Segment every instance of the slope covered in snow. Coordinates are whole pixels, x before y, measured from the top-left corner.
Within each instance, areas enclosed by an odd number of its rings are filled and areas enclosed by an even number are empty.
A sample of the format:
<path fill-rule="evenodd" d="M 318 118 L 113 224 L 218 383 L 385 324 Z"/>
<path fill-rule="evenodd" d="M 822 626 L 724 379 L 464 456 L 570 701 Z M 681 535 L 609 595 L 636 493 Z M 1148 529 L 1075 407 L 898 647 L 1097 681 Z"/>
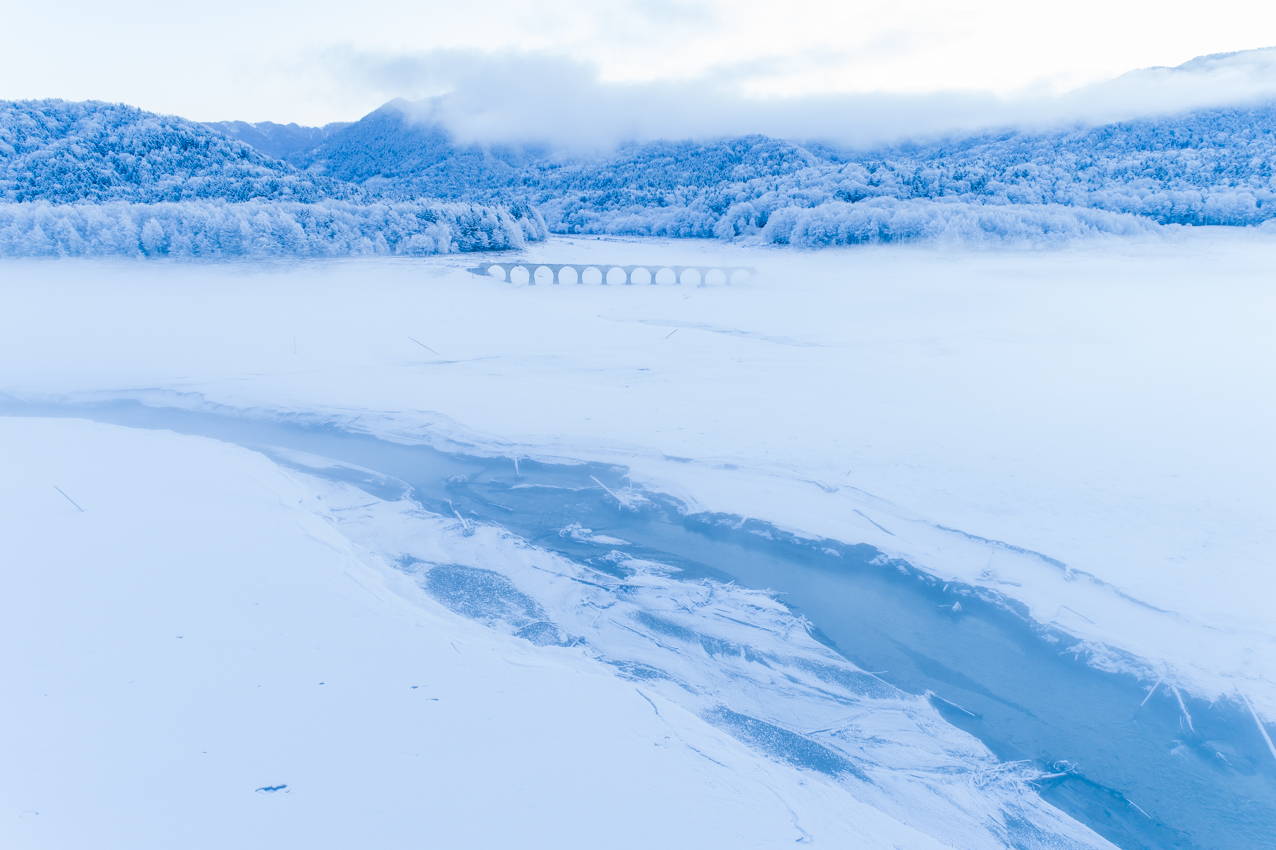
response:
<path fill-rule="evenodd" d="M 329 179 L 306 174 L 206 126 L 174 116 L 162 116 L 125 105 L 47 100 L 0 102 L 0 201 L 21 202 L 43 200 L 55 203 L 95 203 L 107 201 L 152 202 L 198 200 L 245 201 L 254 199 L 311 202 L 332 197 L 359 198 L 360 190 Z"/>
<path fill-rule="evenodd" d="M 293 153 L 288 160 L 309 172 L 323 174 L 395 196 L 423 195 L 459 199 L 523 199 L 500 191 L 520 183 L 523 169 L 546 154 L 544 148 L 501 145 L 456 144 L 450 134 L 436 123 L 416 121 L 409 103 L 399 98 L 329 135 L 320 145 Z"/>
<path fill-rule="evenodd" d="M 1011 216 L 1028 216 L 1021 206 L 1067 207 L 1139 216 L 1158 223 L 1248 225 L 1275 218 L 1276 108 L 1267 103 L 1056 129 L 1013 129 L 863 150 L 843 150 L 827 144 L 751 136 L 724 139 L 634 142 L 602 155 L 565 154 L 538 145 L 459 143 L 427 104 L 393 101 L 329 137 L 321 146 L 293 158 L 300 166 L 383 191 L 509 203 L 525 201 L 540 207 L 555 232 L 707 237 L 758 236 L 778 244 L 792 241 L 769 221 L 805 210 L 821 219 L 847 214 L 836 207 L 875 200 L 930 211 L 933 202 L 952 203 L 947 213 L 968 212 L 960 205 L 991 205 Z M 809 245 L 915 238 L 926 235 L 891 226 L 862 228 L 854 238 L 807 240 Z M 1106 232 L 1129 232 L 1119 219 L 1095 214 L 1090 221 Z"/>
<path fill-rule="evenodd" d="M 217 122 L 204 122 L 205 126 L 245 143 L 265 154 L 280 160 L 288 160 L 291 155 L 308 151 L 319 146 L 334 133 L 348 126 L 350 122 L 338 122 L 319 127 L 309 127 L 291 123 L 285 125 L 272 122 L 221 121 Z"/>
<path fill-rule="evenodd" d="M 0 254 L 11 256 L 174 256 L 197 258 L 252 256 L 338 256 L 368 254 L 414 255 L 519 248 L 546 235 L 544 221 L 524 204 L 513 209 L 470 203 L 446 203 L 414 197 L 391 202 L 350 183 L 303 172 L 207 126 L 122 105 L 95 102 L 25 101 L 0 103 Z"/>
<path fill-rule="evenodd" d="M 114 104 L 33 101 L 0 103 L 0 199 L 22 202 L 302 202 L 445 199 L 509 208 L 512 218 L 559 233 L 739 239 L 805 247 L 930 239 L 1047 242 L 1097 234 L 1130 235 L 1164 225 L 1257 225 L 1276 217 L 1276 107 L 1266 101 L 1156 115 L 1097 125 L 1026 126 L 851 150 L 816 140 L 787 140 L 755 135 L 722 138 L 628 142 L 609 152 L 572 153 L 532 139 L 490 143 L 458 140 L 446 125 L 446 105 L 437 99 L 415 103 L 398 99 L 351 123 L 318 128 L 238 122 L 203 124 Z M 1264 56 L 1206 57 L 1166 73 L 1190 76 L 1208 66 L 1270 61 Z M 196 207 L 187 218 L 205 242 L 218 242 L 207 211 Z M 366 252 L 333 238 L 319 254 Z M 51 229 L 73 231 L 90 243 L 73 216 L 64 216 Z M 77 253 L 66 239 L 55 242 L 60 253 Z M 253 229 L 253 222 L 236 222 L 219 229 Z M 280 241 L 266 237 L 257 255 Z"/>
<path fill-rule="evenodd" d="M 534 170 L 524 180 L 556 231 L 681 235 L 657 224 L 673 209 L 681 209 L 693 236 L 731 236 L 762 232 L 776 211 L 879 199 L 944 201 L 993 205 L 1059 205 L 1139 215 L 1161 223 L 1246 225 L 1275 218 L 1276 107 L 1268 106 L 1207 110 L 1183 115 L 1053 131 L 1015 131 L 865 151 L 839 151 L 816 145 L 807 148 L 763 138 L 740 139 L 718 144 L 635 144 L 600 162 L 555 163 Z"/>

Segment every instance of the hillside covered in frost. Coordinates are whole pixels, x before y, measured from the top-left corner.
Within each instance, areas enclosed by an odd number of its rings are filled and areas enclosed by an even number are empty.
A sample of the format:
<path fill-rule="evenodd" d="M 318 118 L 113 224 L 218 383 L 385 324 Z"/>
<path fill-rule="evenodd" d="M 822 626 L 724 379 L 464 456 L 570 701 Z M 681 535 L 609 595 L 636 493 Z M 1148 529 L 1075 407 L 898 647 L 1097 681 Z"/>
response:
<path fill-rule="evenodd" d="M 1276 162 L 1276 105 L 1243 109 L 1212 110 L 1183 116 L 1043 133 L 1004 133 L 919 146 L 908 145 L 866 152 L 840 152 L 817 146 L 806 148 L 761 138 L 736 140 L 709 147 L 650 145 L 627 149 L 604 167 L 579 164 L 542 171 L 537 200 L 548 207 L 547 215 L 557 227 L 587 229 L 643 208 L 685 208 L 687 224 L 723 237 L 763 228 L 774 211 L 874 199 L 952 201 L 999 206 L 1058 205 L 1140 215 L 1163 224 L 1256 224 L 1276 216 L 1273 166 Z"/>
<path fill-rule="evenodd" d="M 551 232 L 740 239 L 801 247 L 939 238 L 965 241 L 1056 241 L 1097 234 L 1136 234 L 1167 225 L 1258 225 L 1276 217 L 1276 104 L 1251 105 L 1103 125 L 1044 130 L 1012 130 L 860 151 L 758 136 L 623 144 L 605 154 L 571 154 L 540 144 L 460 144 L 424 105 L 396 99 L 354 123 L 315 128 L 265 123 L 227 122 L 207 125 L 115 104 L 38 101 L 0 103 L 0 202 L 0 249 L 9 254 L 155 253 L 187 256 L 401 254 L 518 248 Z"/>
<path fill-rule="evenodd" d="M 197 123 L 173 116 L 163 116 L 118 103 L 48 101 L 0 102 L 0 200 L 15 202 L 44 200 L 54 203 L 125 201 L 146 203 L 200 200 L 248 201 L 253 200 L 311 202 L 328 198 L 357 198 L 365 195 L 361 189 L 298 170 L 245 144 Z"/>
<path fill-rule="evenodd" d="M 514 209 L 468 202 L 445 203 L 429 198 L 385 198 L 366 187 L 301 170 L 214 129 L 178 117 L 157 115 L 126 105 L 48 100 L 0 103 L 0 253 L 13 256 L 67 256 L 128 255 L 202 257 L 269 256 L 335 256 L 355 254 L 426 254 L 516 248 L 546 236 L 545 223 L 525 204 Z"/>
<path fill-rule="evenodd" d="M 958 223 L 966 229 L 986 230 L 990 222 L 1050 222 L 1054 228 L 1131 231 L 1142 226 L 1125 218 L 1129 214 L 1160 224 L 1253 225 L 1276 217 L 1276 104 L 1208 110 L 1178 116 L 1046 131 L 1011 131 L 860 151 L 753 136 L 709 141 L 663 141 L 625 145 L 602 157 L 553 155 L 535 147 L 454 145 L 441 125 L 415 119 L 415 105 L 397 100 L 331 135 L 317 147 L 289 152 L 288 159 L 312 174 L 332 176 L 382 190 L 480 200 L 526 200 L 542 211 L 551 229 L 557 232 L 716 237 L 759 235 L 771 242 L 848 242 L 890 239 L 896 230 L 912 236 Z M 803 219 L 819 225 L 795 230 L 790 224 Z M 943 209 L 918 201 L 959 205 Z M 1000 211 L 978 211 L 975 206 L 998 207 Z"/>

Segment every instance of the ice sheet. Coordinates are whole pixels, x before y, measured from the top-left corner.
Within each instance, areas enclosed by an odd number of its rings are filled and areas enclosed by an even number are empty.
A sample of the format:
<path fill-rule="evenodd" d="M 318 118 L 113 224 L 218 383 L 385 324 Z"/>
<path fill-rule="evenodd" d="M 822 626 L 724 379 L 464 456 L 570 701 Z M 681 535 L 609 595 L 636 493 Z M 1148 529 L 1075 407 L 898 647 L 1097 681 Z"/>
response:
<path fill-rule="evenodd" d="M 601 460 L 626 464 L 634 480 L 714 511 L 757 517 L 800 532 L 874 545 L 937 575 L 996 589 L 1026 604 L 1036 619 L 1069 630 L 1098 664 L 1126 667 L 1209 698 L 1245 694 L 1268 722 L 1276 718 L 1276 633 L 1268 600 L 1276 453 L 1271 452 L 1274 297 L 1268 280 L 1276 243 L 1256 233 L 1201 228 L 1175 241 L 1095 241 L 1047 251 L 972 251 L 956 248 L 882 248 L 804 253 L 655 240 L 551 240 L 532 255 L 545 260 L 696 262 L 708 259 L 757 266 L 763 274 L 750 285 L 709 287 L 518 286 L 466 276 L 455 260 L 281 266 L 6 262 L 0 387 L 24 395 L 125 392 L 164 404 L 216 403 L 264 413 L 301 412 L 403 439 L 447 442 L 520 456 Z"/>

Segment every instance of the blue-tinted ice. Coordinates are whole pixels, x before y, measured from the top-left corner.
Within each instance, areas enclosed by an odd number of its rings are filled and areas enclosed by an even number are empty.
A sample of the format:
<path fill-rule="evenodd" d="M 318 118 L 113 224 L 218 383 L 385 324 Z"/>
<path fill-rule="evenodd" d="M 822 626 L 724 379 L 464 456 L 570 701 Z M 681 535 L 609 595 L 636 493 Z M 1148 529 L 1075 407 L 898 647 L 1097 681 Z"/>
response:
<path fill-rule="evenodd" d="M 1207 703 L 1163 686 L 1147 693 L 1153 683 L 1093 669 L 1067 650 L 1076 642 L 1029 621 L 1013 604 L 984 590 L 941 583 L 905 563 L 885 560 L 873 547 L 795 538 L 761 523 L 736 517 L 681 513 L 672 501 L 650 493 L 623 511 L 609 492 L 622 492 L 624 470 L 600 465 L 550 465 L 477 457 L 394 443 L 324 425 L 164 408 L 119 401 L 88 406 L 27 404 L 7 399 L 0 412 L 22 415 L 72 415 L 108 422 L 209 436 L 260 449 L 287 463 L 276 447 L 325 457 L 377 473 L 341 466 L 309 471 L 346 481 L 388 500 L 408 495 L 426 509 L 474 523 L 493 522 L 610 579 L 596 591 L 620 598 L 637 562 L 668 564 L 681 581 L 707 579 L 778 591 L 786 604 L 813 622 L 821 639 L 869 674 L 803 657 L 780 658 L 760 643 L 733 643 L 691 619 L 644 609 L 632 621 L 673 648 L 691 648 L 723 664 L 767 665 L 796 682 L 824 682 L 832 699 L 876 700 L 895 687 L 914 694 L 931 694 L 931 702 L 951 723 L 977 736 L 1005 762 L 1030 761 L 1046 775 L 1036 783 L 1045 798 L 1123 848 L 1276 848 L 1276 763 L 1246 707 L 1233 702 Z M 457 565 L 417 563 L 406 554 L 400 564 L 432 596 L 454 611 L 542 644 L 590 643 L 590 634 L 573 634 L 551 619 L 544 603 L 499 572 Z M 701 715 L 751 746 L 777 759 L 832 776 L 866 776 L 838 741 L 838 729 L 788 728 L 735 707 L 720 704 Z M 1030 821 L 1007 816 L 1002 827 L 1006 847 L 1057 846 Z M 652 659 L 611 658 L 619 671 L 641 683 L 677 679 Z"/>

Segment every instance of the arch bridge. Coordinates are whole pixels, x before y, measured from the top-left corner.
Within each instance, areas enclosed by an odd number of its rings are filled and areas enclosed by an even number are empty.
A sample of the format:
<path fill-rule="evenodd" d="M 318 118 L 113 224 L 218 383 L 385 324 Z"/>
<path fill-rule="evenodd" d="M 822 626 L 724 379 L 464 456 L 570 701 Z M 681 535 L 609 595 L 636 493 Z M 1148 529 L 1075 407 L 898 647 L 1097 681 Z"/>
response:
<path fill-rule="evenodd" d="M 555 284 L 566 283 L 585 283 L 586 273 L 591 270 L 597 272 L 601 284 L 631 285 L 636 284 L 674 284 L 737 283 L 757 275 L 756 268 L 718 265 L 700 266 L 666 265 L 619 265 L 592 263 L 575 263 L 563 264 L 541 263 L 520 260 L 503 262 L 485 262 L 467 271 L 488 276 L 496 276 L 492 270 L 499 270 L 499 279 L 512 282 L 515 270 L 522 269 L 528 276 L 527 284 L 536 285 L 538 272 L 545 271 L 542 282 Z M 564 278 L 566 269 L 571 280 Z"/>

